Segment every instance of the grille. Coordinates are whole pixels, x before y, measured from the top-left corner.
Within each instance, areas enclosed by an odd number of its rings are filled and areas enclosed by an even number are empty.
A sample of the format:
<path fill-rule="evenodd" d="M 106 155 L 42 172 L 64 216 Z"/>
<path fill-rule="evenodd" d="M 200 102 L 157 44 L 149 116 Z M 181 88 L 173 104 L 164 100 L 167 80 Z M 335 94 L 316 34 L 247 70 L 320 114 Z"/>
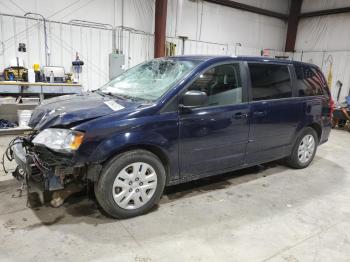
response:
<path fill-rule="evenodd" d="M 45 165 L 50 167 L 55 166 L 72 166 L 74 163 L 73 159 L 73 155 L 68 156 L 59 153 L 53 152 L 45 147 L 35 146 L 34 148 L 34 152 L 36 153 L 38 157 Z"/>

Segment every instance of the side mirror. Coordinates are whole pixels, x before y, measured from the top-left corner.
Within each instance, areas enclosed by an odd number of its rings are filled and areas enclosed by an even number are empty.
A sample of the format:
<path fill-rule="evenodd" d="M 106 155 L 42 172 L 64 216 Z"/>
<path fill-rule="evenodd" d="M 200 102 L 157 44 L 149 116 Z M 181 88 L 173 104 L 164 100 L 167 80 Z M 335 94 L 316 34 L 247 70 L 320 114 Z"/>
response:
<path fill-rule="evenodd" d="M 187 109 L 198 107 L 203 105 L 207 102 L 208 98 L 207 94 L 205 92 L 194 90 L 190 90 L 192 91 L 188 91 L 183 95 L 182 99 L 182 103 L 180 106 L 183 108 L 189 108 Z"/>

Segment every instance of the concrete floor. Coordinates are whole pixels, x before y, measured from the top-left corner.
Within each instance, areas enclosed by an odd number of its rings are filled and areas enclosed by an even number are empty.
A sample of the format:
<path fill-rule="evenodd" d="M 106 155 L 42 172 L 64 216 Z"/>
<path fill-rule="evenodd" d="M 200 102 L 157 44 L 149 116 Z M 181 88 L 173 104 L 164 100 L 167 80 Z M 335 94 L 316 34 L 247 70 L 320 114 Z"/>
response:
<path fill-rule="evenodd" d="M 113 220 L 102 215 L 94 202 L 83 197 L 74 197 L 61 208 L 55 209 L 45 206 L 35 210 L 26 208 L 26 198 L 13 198 L 17 184 L 12 180 L 7 180 L 8 176 L 0 176 L 0 261 L 85 261 L 89 260 L 102 261 L 241 261 L 350 261 L 350 160 L 349 156 L 350 132 L 334 130 L 328 143 L 320 147 L 313 163 L 309 168 L 302 170 L 293 170 L 274 163 L 264 165 L 265 169 L 254 168 L 169 188 L 157 209 L 147 215 L 127 220 Z M 0 150 L 9 138 L 0 137 Z"/>

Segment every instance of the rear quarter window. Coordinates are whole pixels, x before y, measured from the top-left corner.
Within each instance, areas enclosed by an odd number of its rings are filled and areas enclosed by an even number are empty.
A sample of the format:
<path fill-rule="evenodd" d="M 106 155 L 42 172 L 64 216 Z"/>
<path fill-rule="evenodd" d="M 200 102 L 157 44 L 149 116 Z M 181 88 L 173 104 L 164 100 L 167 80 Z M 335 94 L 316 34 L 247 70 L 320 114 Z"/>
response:
<path fill-rule="evenodd" d="M 297 79 L 298 93 L 299 96 L 315 96 L 322 95 L 329 96 L 329 93 L 326 81 L 321 71 L 317 69 L 310 66 L 300 65 L 296 65 L 294 66 Z"/>

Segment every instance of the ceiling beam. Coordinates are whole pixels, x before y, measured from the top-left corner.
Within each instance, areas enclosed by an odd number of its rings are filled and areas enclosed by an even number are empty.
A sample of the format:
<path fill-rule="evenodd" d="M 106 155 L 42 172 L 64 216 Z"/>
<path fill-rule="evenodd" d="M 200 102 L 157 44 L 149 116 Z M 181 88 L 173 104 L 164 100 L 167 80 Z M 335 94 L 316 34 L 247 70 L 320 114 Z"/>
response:
<path fill-rule="evenodd" d="M 265 9 L 260 8 L 244 4 L 233 1 L 227 0 L 204 0 L 204 1 L 220 5 L 233 8 L 258 14 L 276 18 L 284 20 L 286 20 L 288 19 L 288 15 L 272 11 Z"/>
<path fill-rule="evenodd" d="M 342 7 L 344 8 L 339 8 L 331 9 L 321 10 L 309 12 L 303 13 L 298 16 L 301 18 L 303 18 L 314 17 L 327 15 L 338 14 L 343 13 L 350 12 L 350 7 Z"/>
<path fill-rule="evenodd" d="M 155 29 L 154 38 L 155 36 L 154 43 L 154 57 L 156 58 L 165 56 L 166 33 L 166 28 L 167 6 L 167 0 L 156 0 L 155 3 Z"/>
<path fill-rule="evenodd" d="M 288 24 L 286 40 L 285 47 L 285 52 L 294 52 L 298 26 L 300 15 L 302 3 L 303 0 L 292 0 L 291 2 L 290 11 L 288 19 Z"/>

